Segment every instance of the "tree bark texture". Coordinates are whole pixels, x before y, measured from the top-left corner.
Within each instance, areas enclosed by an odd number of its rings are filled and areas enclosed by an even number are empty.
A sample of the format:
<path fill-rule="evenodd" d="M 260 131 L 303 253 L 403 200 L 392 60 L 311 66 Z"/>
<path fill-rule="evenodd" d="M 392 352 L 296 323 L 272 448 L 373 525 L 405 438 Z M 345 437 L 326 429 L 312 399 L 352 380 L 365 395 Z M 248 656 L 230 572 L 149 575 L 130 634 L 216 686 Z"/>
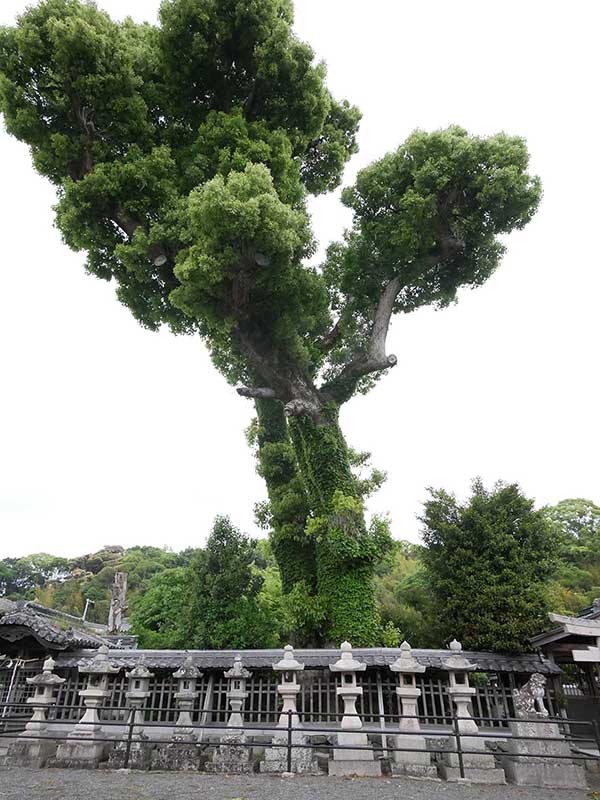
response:
<path fill-rule="evenodd" d="M 305 530 L 309 511 L 308 498 L 301 475 L 298 470 L 294 449 L 290 440 L 283 404 L 278 401 L 264 398 L 255 400 L 258 422 L 258 446 L 259 472 L 266 482 L 272 518 L 271 545 L 280 570 L 283 592 L 288 594 L 297 582 L 304 581 L 309 595 L 316 591 L 316 566 L 314 541 L 307 537 Z"/>
<path fill-rule="evenodd" d="M 338 408 L 330 403 L 324 410 L 322 422 L 316 422 L 309 416 L 297 417 L 289 420 L 291 437 L 313 515 L 310 525 L 311 537 L 315 542 L 317 585 L 318 593 L 326 611 L 326 643 L 338 646 L 345 638 L 358 646 L 371 646 L 381 642 L 380 622 L 372 581 L 375 562 L 380 555 L 376 542 L 366 528 L 362 504 L 350 466 L 346 443 L 338 422 Z"/>

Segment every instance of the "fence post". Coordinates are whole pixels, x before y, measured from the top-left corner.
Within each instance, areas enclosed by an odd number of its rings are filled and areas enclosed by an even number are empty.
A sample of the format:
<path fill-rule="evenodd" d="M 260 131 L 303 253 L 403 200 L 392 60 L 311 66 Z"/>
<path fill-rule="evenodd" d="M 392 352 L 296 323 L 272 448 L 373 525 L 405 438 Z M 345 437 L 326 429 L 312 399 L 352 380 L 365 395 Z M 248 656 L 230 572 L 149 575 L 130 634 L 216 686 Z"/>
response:
<path fill-rule="evenodd" d="M 287 772 L 292 774 L 292 709 L 288 710 L 287 731 Z"/>
<path fill-rule="evenodd" d="M 129 764 L 131 749 L 132 740 L 134 728 L 135 720 L 135 712 L 133 709 L 129 709 L 128 733 L 124 760 L 124 764 L 123 768 L 127 769 Z"/>
<path fill-rule="evenodd" d="M 454 729 L 456 744 L 456 751 L 458 758 L 460 774 L 461 778 L 464 779 L 465 775 L 463 755 L 459 722 L 454 709 L 452 706 L 453 729 Z"/>

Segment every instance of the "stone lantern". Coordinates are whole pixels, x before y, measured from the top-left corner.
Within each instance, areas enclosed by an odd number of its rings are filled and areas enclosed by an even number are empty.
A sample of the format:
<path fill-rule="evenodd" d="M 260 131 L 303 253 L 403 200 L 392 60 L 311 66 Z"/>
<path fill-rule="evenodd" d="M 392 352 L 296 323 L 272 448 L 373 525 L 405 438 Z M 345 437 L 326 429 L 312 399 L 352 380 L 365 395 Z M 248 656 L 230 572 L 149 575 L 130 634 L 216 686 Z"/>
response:
<path fill-rule="evenodd" d="M 187 771 L 196 771 L 200 769 L 201 757 L 197 742 L 202 739 L 202 730 L 197 734 L 194 728 L 191 715 L 193 711 L 197 695 L 197 681 L 202 677 L 202 673 L 195 667 L 191 656 L 187 656 L 180 668 L 172 674 L 178 682 L 178 690 L 174 695 L 179 712 L 178 717 L 171 736 L 171 743 L 166 745 L 162 744 L 151 752 L 152 769 Z"/>
<path fill-rule="evenodd" d="M 150 672 L 146 666 L 144 657 L 142 656 L 136 666 L 130 671 L 125 673 L 129 683 L 128 689 L 125 695 L 131 708 L 131 716 L 129 720 L 129 724 L 133 724 L 135 737 L 144 738 L 144 708 L 146 701 L 150 696 L 149 684 L 154 675 Z"/>
<path fill-rule="evenodd" d="M 95 766 L 106 757 L 107 742 L 98 740 L 107 738 L 101 726 L 98 711 L 105 699 L 111 695 L 108 686 L 109 676 L 119 672 L 119 667 L 113 666 L 109 660 L 107 645 L 102 645 L 92 660 L 79 662 L 78 669 L 80 674 L 87 675 L 86 689 L 80 690 L 79 695 L 83 700 L 86 708 L 84 715 L 69 735 L 67 741 L 59 746 L 57 753 L 57 762 L 66 766 L 89 765 Z"/>
<path fill-rule="evenodd" d="M 54 736 L 52 730 L 48 731 L 47 714 L 47 709 L 56 703 L 56 691 L 67 680 L 54 674 L 55 661 L 49 656 L 43 664 L 43 671 L 31 678 L 26 678 L 27 683 L 34 687 L 35 692 L 32 697 L 28 697 L 26 702 L 34 707 L 33 717 L 27 722 L 24 732 L 19 735 L 29 741 L 18 741 L 10 745 L 8 752 L 8 762 L 15 765 L 43 767 L 56 752 L 58 743 L 51 738 L 30 739 L 34 737 Z"/>
<path fill-rule="evenodd" d="M 231 712 L 227 724 L 228 727 L 235 728 L 242 728 L 243 724 L 243 718 L 242 711 L 244 703 L 248 696 L 246 689 L 246 680 L 251 677 L 251 673 L 247 669 L 243 667 L 241 655 L 235 655 L 233 667 L 229 670 L 224 672 L 224 676 L 228 682 L 227 698 L 230 706 Z"/>
<path fill-rule="evenodd" d="M 178 690 L 174 695 L 179 711 L 178 718 L 172 736 L 173 741 L 197 742 L 198 737 L 194 730 L 191 716 L 197 695 L 197 681 L 202 677 L 202 673 L 195 667 L 192 657 L 188 656 L 181 667 L 172 674 L 178 681 Z"/>
<path fill-rule="evenodd" d="M 41 733 L 47 729 L 47 708 L 56 703 L 56 690 L 67 680 L 54 674 L 55 662 L 50 655 L 44 662 L 42 673 L 38 674 L 31 678 L 26 678 L 26 682 L 35 688 L 34 696 L 28 697 L 26 702 L 34 707 L 34 714 L 26 726 L 25 731 Z"/>
<path fill-rule="evenodd" d="M 470 704 L 477 690 L 469 685 L 469 673 L 477 669 L 477 664 L 472 663 L 462 654 L 462 644 L 455 639 L 450 644 L 450 654 L 446 659 L 442 659 L 442 668 L 448 671 L 449 684 L 446 690 L 454 706 L 457 719 L 455 724 L 461 737 L 461 749 L 469 751 L 481 751 L 463 754 L 463 763 L 466 780 L 482 783 L 505 783 L 503 770 L 497 769 L 494 756 L 486 751 L 484 738 L 469 737 L 469 734 L 476 734 L 480 731 L 472 716 Z M 460 780 L 459 756 L 455 753 L 444 753 L 439 768 L 440 775 L 447 780 Z M 456 737 L 450 737 L 449 741 L 456 751 L 457 743 Z"/>
<path fill-rule="evenodd" d="M 318 772 L 310 747 L 302 746 L 307 744 L 307 738 L 301 731 L 301 725 L 297 711 L 297 696 L 300 690 L 300 686 L 298 682 L 298 672 L 304 670 L 304 664 L 296 660 L 293 647 L 288 644 L 284 649 L 283 659 L 273 665 L 273 670 L 279 674 L 280 680 L 277 689 L 278 694 L 282 697 L 283 703 L 277 726 L 279 730 L 273 738 L 271 744 L 265 751 L 265 759 L 260 765 L 261 772 L 270 773 L 312 773 Z M 291 743 L 296 746 L 291 748 L 291 756 L 288 762 L 288 729 L 291 721 L 292 728 Z"/>
<path fill-rule="evenodd" d="M 242 709 L 248 694 L 246 690 L 246 680 L 251 677 L 251 673 L 243 667 L 241 655 L 235 655 L 233 667 L 223 673 L 228 682 L 227 697 L 231 710 L 227 725 L 227 732 L 221 738 L 219 746 L 213 754 L 211 761 L 206 764 L 205 768 L 208 772 L 237 774 L 252 772 L 254 767 L 251 747 L 247 746 L 245 733 L 243 729 L 243 720 Z"/>
<path fill-rule="evenodd" d="M 292 727 L 296 729 L 301 726 L 297 711 L 296 699 L 300 690 L 300 686 L 297 680 L 297 672 L 304 670 L 304 665 L 295 659 L 294 650 L 291 645 L 287 645 L 284 650 L 284 655 L 282 659 L 273 665 L 273 670 L 280 674 L 280 682 L 277 688 L 278 694 L 282 697 L 283 703 L 278 723 L 278 728 L 288 728 L 288 720 L 291 712 Z"/>
<path fill-rule="evenodd" d="M 150 681 L 154 676 L 146 666 L 144 657 L 142 656 L 136 666 L 130 671 L 125 673 L 128 680 L 128 689 L 125 694 L 131 710 L 127 725 L 126 733 L 127 739 L 119 741 L 111 751 L 109 762 L 109 768 L 123 768 L 127 762 L 128 767 L 136 769 L 149 769 L 151 764 L 152 752 L 148 738 L 144 732 L 144 707 L 151 694 L 149 689 Z"/>
<path fill-rule="evenodd" d="M 462 653 L 462 644 L 455 639 L 449 645 L 451 655 L 442 662 L 442 668 L 448 671 L 449 685 L 446 690 L 455 706 L 458 719 L 458 728 L 461 734 L 478 733 L 478 727 L 473 719 L 470 706 L 472 698 L 476 693 L 476 689 L 469 684 L 469 672 L 477 669 L 477 665 L 468 661 Z"/>
<path fill-rule="evenodd" d="M 339 674 L 339 683 L 335 694 L 343 700 L 344 711 L 340 725 L 342 730 L 337 736 L 337 743 L 345 749 L 334 748 L 332 761 L 329 765 L 329 775 L 349 775 L 376 776 L 381 774 L 381 763 L 374 761 L 373 749 L 351 749 L 352 747 L 368 748 L 368 736 L 362 731 L 363 723 L 356 709 L 356 700 L 363 695 L 363 689 L 357 683 L 357 673 L 366 671 L 366 664 L 354 659 L 351 644 L 345 641 L 341 646 L 341 658 L 329 667 L 331 671 Z"/>
<path fill-rule="evenodd" d="M 427 751 L 425 739 L 421 732 L 417 708 L 418 699 L 421 695 L 421 691 L 416 685 L 416 675 L 425 673 L 426 667 L 417 661 L 412 654 L 412 647 L 406 641 L 401 644 L 399 658 L 390 665 L 390 670 L 398 674 L 398 684 L 396 691 L 401 707 L 401 717 L 399 727 L 403 733 L 394 738 L 394 747 L 412 751 L 395 750 L 393 754 L 392 767 L 392 773 L 398 775 L 408 775 L 418 777 L 437 777 L 437 769 L 432 766 L 430 756 Z"/>

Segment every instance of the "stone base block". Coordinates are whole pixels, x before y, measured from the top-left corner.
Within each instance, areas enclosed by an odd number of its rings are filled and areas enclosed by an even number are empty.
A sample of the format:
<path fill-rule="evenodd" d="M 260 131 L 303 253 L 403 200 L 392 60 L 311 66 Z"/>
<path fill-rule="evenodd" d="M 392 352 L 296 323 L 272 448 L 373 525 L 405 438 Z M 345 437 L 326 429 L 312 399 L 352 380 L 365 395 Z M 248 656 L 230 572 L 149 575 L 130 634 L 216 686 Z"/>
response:
<path fill-rule="evenodd" d="M 346 776 L 369 777 L 381 777 L 381 762 L 372 760 L 368 761 L 364 760 L 347 760 L 335 759 L 329 761 L 328 767 L 330 776 L 341 777 Z"/>
<path fill-rule="evenodd" d="M 461 749 L 468 752 L 463 752 L 462 760 L 464 768 L 474 770 L 494 770 L 496 767 L 496 761 L 494 755 L 486 750 L 485 740 L 481 738 L 471 737 L 461 737 Z M 457 740 L 453 737 L 446 740 L 445 746 L 450 752 L 441 753 L 440 763 L 449 767 L 458 768 L 460 763 L 457 752 L 451 752 L 457 750 Z"/>
<path fill-rule="evenodd" d="M 126 767 L 130 769 L 147 770 L 151 768 L 154 747 L 147 738 L 134 740 L 130 743 L 129 758 L 126 765 L 127 749 L 127 742 L 120 742 L 113 747 L 109 754 L 108 769 L 122 769 Z"/>
<path fill-rule="evenodd" d="M 66 768 L 89 769 L 96 769 L 102 762 L 106 761 L 109 744 L 105 742 L 95 742 L 91 740 L 78 741 L 74 739 L 65 741 L 58 746 L 55 757 L 49 761 L 48 766 Z"/>
<path fill-rule="evenodd" d="M 42 741 L 19 741 L 12 743 L 9 747 L 5 757 L 4 764 L 8 766 L 19 766 L 41 768 L 45 767 L 51 759 L 55 757 L 58 745 L 57 741 Z"/>
<path fill-rule="evenodd" d="M 395 777 L 409 777 L 436 780 L 439 780 L 438 772 L 436 767 L 430 764 L 412 764 L 407 762 L 399 763 L 391 761 L 391 774 Z"/>
<path fill-rule="evenodd" d="M 485 746 L 483 739 L 469 739 L 465 737 L 461 742 L 462 747 L 470 751 L 478 749 L 483 751 L 466 753 L 462 755 L 465 776 L 464 781 L 476 783 L 503 784 L 506 782 L 503 770 L 497 767 L 495 757 L 490 753 L 483 752 Z M 438 766 L 438 773 L 441 778 L 448 781 L 461 781 L 459 756 L 454 752 L 442 753 Z M 447 746 L 456 746 L 456 742 L 452 739 Z"/>
<path fill-rule="evenodd" d="M 438 779 L 437 768 L 431 764 L 431 754 L 427 751 L 425 738 L 421 735 L 404 735 L 394 737 L 393 746 L 399 748 L 410 748 L 410 750 L 393 750 L 390 767 L 392 775 L 400 777 L 404 776 L 421 778 Z"/>
<path fill-rule="evenodd" d="M 265 760 L 260 762 L 260 771 L 264 773 L 275 775 L 290 772 L 300 775 L 318 775 L 322 774 L 315 756 L 312 750 L 308 747 L 292 747 L 291 770 L 288 770 L 288 754 L 287 747 L 269 747 L 265 749 Z M 306 740 L 302 740 L 302 744 L 306 744 Z"/>
<path fill-rule="evenodd" d="M 464 768 L 465 776 L 464 781 L 467 782 L 485 784 L 505 784 L 506 782 L 503 770 L 499 769 L 490 769 Z M 448 767 L 445 763 L 438 766 L 439 776 L 443 779 L 450 782 L 458 782 L 462 780 L 459 767 Z"/>
<path fill-rule="evenodd" d="M 525 755 L 532 753 L 534 762 L 538 760 L 542 763 L 547 763 L 546 759 L 537 759 L 535 754 L 542 754 L 546 756 L 569 756 L 571 752 L 569 743 L 563 737 L 557 723 L 537 723 L 524 720 L 510 722 L 509 728 L 514 737 L 527 737 L 525 738 L 507 739 L 507 746 L 509 753 Z M 526 763 L 531 763 L 530 758 Z"/>
<path fill-rule="evenodd" d="M 153 750 L 151 756 L 151 769 L 155 770 L 176 771 L 200 771 L 203 760 L 200 751 L 197 745 L 192 743 L 174 743 L 167 745 L 160 745 Z"/>
<path fill-rule="evenodd" d="M 282 746 L 272 746 L 265 749 L 265 760 L 260 763 L 260 772 L 268 774 L 281 774 L 290 772 L 296 774 L 310 774 L 314 775 L 322 774 L 311 749 L 307 747 L 292 747 L 291 756 L 291 770 L 288 770 L 288 751 L 285 739 L 274 738 L 272 744 Z M 304 737 L 293 739 L 292 745 L 296 744 L 306 744 L 308 740 Z"/>
<path fill-rule="evenodd" d="M 400 765 L 405 764 L 427 766 L 431 765 L 431 758 L 430 754 L 427 750 L 425 739 L 422 735 L 401 735 L 393 738 L 393 747 L 398 749 L 392 751 L 392 762 Z"/>
<path fill-rule="evenodd" d="M 496 768 L 496 764 L 495 757 L 491 754 L 477 754 L 467 753 L 463 755 L 463 764 L 465 768 L 484 770 L 492 770 Z M 444 753 L 441 760 L 442 763 L 450 767 L 459 767 L 459 761 L 457 753 Z"/>
<path fill-rule="evenodd" d="M 251 747 L 244 746 L 245 741 L 244 737 L 236 735 L 223 737 L 222 742 L 213 755 L 212 760 L 207 762 L 205 766 L 205 770 L 210 773 L 235 774 L 243 774 L 255 772 L 255 765 Z"/>
<path fill-rule="evenodd" d="M 508 760 L 504 767 L 507 779 L 509 783 L 526 786 L 533 786 L 549 788 L 588 789 L 584 768 L 566 761 L 560 763 L 550 760 L 543 762 L 541 760 L 534 763 L 528 763 L 521 761 Z"/>
<path fill-rule="evenodd" d="M 333 755 L 334 760 L 345 761 L 373 761 L 374 756 L 373 751 L 369 746 L 368 738 L 366 734 L 362 732 L 342 732 L 337 735 L 337 742 L 338 748 L 334 748 Z M 365 748 L 363 749 L 351 749 L 353 748 Z"/>

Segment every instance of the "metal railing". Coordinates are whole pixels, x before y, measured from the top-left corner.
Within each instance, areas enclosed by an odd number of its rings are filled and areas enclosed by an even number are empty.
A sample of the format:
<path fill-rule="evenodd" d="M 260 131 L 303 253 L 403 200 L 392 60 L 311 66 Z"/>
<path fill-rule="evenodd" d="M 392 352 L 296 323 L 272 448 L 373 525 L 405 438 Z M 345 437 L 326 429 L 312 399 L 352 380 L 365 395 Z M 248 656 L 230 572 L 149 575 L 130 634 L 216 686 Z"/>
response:
<path fill-rule="evenodd" d="M 361 729 L 349 729 L 351 733 L 362 732 L 372 739 L 381 738 L 381 743 L 371 741 L 368 745 L 344 744 L 335 738 L 346 731 L 331 724 L 329 720 L 362 716 L 358 714 L 287 712 L 287 723 L 285 727 L 249 721 L 235 728 L 222 722 L 185 724 L 185 729 L 200 733 L 196 741 L 178 741 L 170 737 L 150 735 L 153 729 L 164 729 L 166 725 L 153 721 L 136 722 L 135 708 L 127 706 L 128 720 L 100 719 L 102 729 L 119 728 L 111 735 L 108 730 L 88 741 L 125 745 L 123 767 L 129 767 L 132 747 L 136 733 L 144 732 L 144 740 L 151 747 L 166 745 L 177 747 L 197 746 L 199 753 L 213 747 L 271 748 L 286 749 L 287 772 L 293 772 L 294 750 L 309 749 L 313 751 L 327 749 L 373 751 L 381 760 L 385 753 L 424 753 L 423 748 L 399 746 L 403 736 L 422 736 L 427 742 L 427 753 L 438 756 L 456 755 L 461 779 L 466 777 L 465 756 L 495 755 L 490 749 L 473 749 L 472 741 L 480 739 L 496 742 L 520 741 L 542 743 L 533 752 L 500 752 L 497 756 L 512 759 L 543 759 L 581 761 L 600 761 L 600 725 L 596 720 L 584 721 L 562 717 L 506 718 L 506 723 L 549 724 L 557 725 L 557 736 L 535 736 L 518 734 L 511 730 L 492 728 L 475 732 L 461 731 L 461 722 L 494 723 L 495 717 L 460 717 L 453 713 L 442 716 L 447 727 L 442 730 L 404 730 L 397 726 L 398 715 L 382 715 L 378 726 L 369 724 Z M 69 725 L 67 730 L 58 730 L 58 726 L 66 727 L 63 719 L 49 717 L 46 721 L 47 729 L 41 732 L 29 731 L 24 726 L 23 703 L 7 703 L 6 708 L 13 711 L 5 716 L 0 731 L 0 740 L 76 742 L 75 725 Z M 545 752 L 542 744 L 549 742 L 562 742 L 569 745 L 570 753 Z M 221 738 L 205 739 L 206 735 L 218 733 L 239 734 L 235 741 Z M 99 709 L 105 716 L 114 711 L 124 712 L 123 706 L 105 706 Z M 590 735 L 572 735 L 570 726 L 587 729 Z M 302 717 L 325 719 L 324 724 L 302 723 Z M 598 752 L 582 752 L 583 745 L 598 747 Z M 93 724 L 80 721 L 76 724 L 80 731 Z M 254 717 L 271 717 L 271 712 L 255 712 Z M 142 710 L 148 718 L 156 709 L 148 707 Z M 20 722 L 21 729 L 9 728 L 11 722 Z M 310 741 L 325 736 L 327 743 Z M 386 727 L 386 720 L 394 720 L 394 727 Z M 269 734 L 273 734 L 270 741 L 260 740 Z M 34 703 L 25 705 L 30 713 Z M 391 745 L 387 741 L 391 737 L 397 737 Z M 404 715 L 401 719 L 420 719 Z M 293 735 L 302 733 L 302 741 Z M 435 742 L 445 738 L 443 746 Z M 176 727 L 170 725 L 174 734 L 178 732 Z M 299 725 L 294 724 L 295 717 L 301 721 Z"/>

